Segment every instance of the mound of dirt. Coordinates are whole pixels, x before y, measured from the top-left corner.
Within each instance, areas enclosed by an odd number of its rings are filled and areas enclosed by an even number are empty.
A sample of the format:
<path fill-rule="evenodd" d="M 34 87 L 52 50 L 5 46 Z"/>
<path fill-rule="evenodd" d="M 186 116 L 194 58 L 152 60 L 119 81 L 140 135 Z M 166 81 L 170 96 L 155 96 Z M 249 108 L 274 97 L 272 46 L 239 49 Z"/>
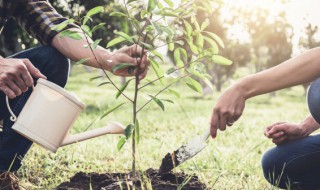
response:
<path fill-rule="evenodd" d="M 184 173 L 175 173 L 171 172 L 165 173 L 159 173 L 158 170 L 153 169 L 149 169 L 144 172 L 138 174 L 138 179 L 135 183 L 136 190 L 147 189 L 151 189 L 150 186 L 151 185 L 153 190 L 177 190 L 178 186 L 182 190 L 203 190 L 207 189 L 205 185 L 199 181 L 198 177 L 193 175 L 188 175 Z M 85 173 L 81 172 L 76 174 L 71 178 L 69 182 L 65 182 L 59 185 L 56 189 L 59 190 L 88 190 L 91 188 L 94 190 L 121 190 L 119 189 L 127 190 L 132 189 L 132 180 L 130 180 L 131 173 L 107 173 L 103 174 L 93 173 Z"/>

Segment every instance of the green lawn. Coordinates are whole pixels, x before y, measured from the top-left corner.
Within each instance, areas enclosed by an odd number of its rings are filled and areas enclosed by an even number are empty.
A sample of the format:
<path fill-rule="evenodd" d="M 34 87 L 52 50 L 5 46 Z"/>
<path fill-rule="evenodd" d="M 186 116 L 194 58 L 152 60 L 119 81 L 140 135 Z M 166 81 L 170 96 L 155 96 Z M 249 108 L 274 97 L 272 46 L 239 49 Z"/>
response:
<path fill-rule="evenodd" d="M 273 189 L 263 178 L 260 162 L 263 152 L 274 145 L 263 135 L 263 127 L 278 121 L 285 121 L 300 122 L 307 114 L 306 101 L 302 87 L 295 87 L 290 89 L 277 92 L 277 96 L 272 98 L 268 95 L 259 96 L 248 101 L 242 117 L 233 127 L 224 132 L 219 132 L 218 137 L 209 141 L 209 146 L 192 159 L 176 168 L 176 172 L 196 173 L 206 185 L 212 189 Z M 182 85 L 178 85 L 173 88 L 180 92 L 182 97 L 178 99 L 173 95 L 165 93 L 159 97 L 175 100 L 174 104 L 166 103 L 165 113 L 156 104 L 151 104 L 143 111 L 139 112 L 138 118 L 140 123 L 141 140 L 137 150 L 137 166 L 139 170 L 145 170 L 149 168 L 159 168 L 163 156 L 168 152 L 174 150 L 197 134 L 208 128 L 212 109 L 219 94 L 215 94 L 204 98 Z M 36 145 L 32 147 L 24 160 L 24 164 L 19 173 L 23 184 L 33 189 L 52 189 L 60 183 L 67 180 L 79 171 L 88 172 L 128 172 L 131 167 L 131 146 L 128 142 L 120 152 L 116 147 L 120 135 L 107 135 L 101 137 L 60 148 L 56 154 L 51 153 Z M 66 89 L 76 93 L 87 105 L 87 109 L 82 113 L 72 129 L 72 133 L 82 131 L 94 120 L 103 114 L 108 107 L 115 104 L 115 90 L 109 85 L 97 87 L 104 80 L 100 79 L 90 82 L 89 79 L 97 75 L 96 71 L 88 73 L 80 66 L 75 66 Z M 118 121 L 126 125 L 132 122 L 132 106 L 127 104 L 101 120 L 94 122 L 91 128 L 96 128 L 104 126 L 110 120 Z M 154 94 L 159 90 L 159 86 L 148 86 L 144 91 Z M 126 94 L 132 95 L 132 85 Z M 140 105 L 147 100 L 141 97 Z M 115 77 L 117 85 L 120 80 Z M 126 100 L 119 98 L 119 102 Z"/>

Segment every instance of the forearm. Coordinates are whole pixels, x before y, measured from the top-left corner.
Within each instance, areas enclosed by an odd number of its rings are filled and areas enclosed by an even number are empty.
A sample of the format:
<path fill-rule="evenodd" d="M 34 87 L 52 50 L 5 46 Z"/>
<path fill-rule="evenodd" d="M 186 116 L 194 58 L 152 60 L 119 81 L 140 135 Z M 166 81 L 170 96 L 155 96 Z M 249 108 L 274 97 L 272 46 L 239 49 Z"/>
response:
<path fill-rule="evenodd" d="M 316 130 L 320 128 L 320 126 L 310 114 L 309 116 L 308 116 L 301 122 L 300 123 L 302 130 L 303 131 L 305 135 L 303 136 L 307 136 Z"/>
<path fill-rule="evenodd" d="M 84 35 L 80 29 L 75 28 L 70 30 L 77 31 L 78 31 L 82 38 L 81 40 L 78 40 L 67 37 L 60 37 L 60 35 L 59 34 L 54 37 L 51 45 L 54 47 L 65 56 L 70 59 L 74 61 L 78 61 L 84 58 L 88 59 L 84 64 L 88 65 L 93 67 L 100 68 L 100 66 L 97 61 L 98 60 L 100 64 L 102 64 L 104 68 L 105 69 L 110 70 L 108 64 L 103 64 L 107 62 L 108 58 L 110 58 L 111 54 L 110 52 L 100 46 L 96 46 L 98 47 L 94 50 L 94 55 L 88 45 L 87 39 L 89 40 L 89 43 L 92 43 L 92 41 L 88 36 L 88 38 Z"/>
<path fill-rule="evenodd" d="M 254 96 L 274 91 L 288 87 L 309 82 L 315 79 L 320 76 L 320 48 L 316 48 L 309 50 L 294 58 L 288 60 L 274 67 L 258 73 L 249 76 L 239 80 L 239 81 L 236 85 L 243 93 L 244 97 L 247 99 Z"/>

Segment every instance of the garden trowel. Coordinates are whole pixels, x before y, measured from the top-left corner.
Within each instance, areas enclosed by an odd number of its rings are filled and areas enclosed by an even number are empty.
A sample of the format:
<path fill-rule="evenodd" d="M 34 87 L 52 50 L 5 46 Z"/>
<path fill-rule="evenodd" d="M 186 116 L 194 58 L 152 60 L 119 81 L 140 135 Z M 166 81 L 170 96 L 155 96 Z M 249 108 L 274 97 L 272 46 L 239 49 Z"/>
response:
<path fill-rule="evenodd" d="M 201 136 L 197 135 L 191 140 L 187 143 L 183 145 L 172 153 L 167 153 L 165 157 L 162 159 L 162 163 L 159 170 L 160 173 L 166 173 L 168 172 L 185 161 L 193 157 L 207 146 L 206 139 L 209 137 L 210 133 L 210 128 L 204 132 Z"/>

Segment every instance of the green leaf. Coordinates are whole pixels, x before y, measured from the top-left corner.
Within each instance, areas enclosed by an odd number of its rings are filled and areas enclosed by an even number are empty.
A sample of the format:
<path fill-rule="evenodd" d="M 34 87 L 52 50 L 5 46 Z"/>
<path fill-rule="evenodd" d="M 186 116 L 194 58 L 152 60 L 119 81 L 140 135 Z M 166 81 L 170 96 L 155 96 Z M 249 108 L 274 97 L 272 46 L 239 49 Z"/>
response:
<path fill-rule="evenodd" d="M 92 16 L 99 13 L 104 12 L 104 8 L 102 6 L 99 6 L 95 7 L 88 11 L 83 20 L 83 24 L 86 24 L 89 19 L 92 20 L 91 17 Z"/>
<path fill-rule="evenodd" d="M 164 105 L 161 100 L 160 100 L 154 96 L 150 95 L 149 95 L 156 104 L 164 111 L 165 107 L 164 109 Z"/>
<path fill-rule="evenodd" d="M 165 74 L 165 78 L 166 77 L 178 78 L 180 75 L 180 70 L 177 70 L 177 68 L 173 68 L 175 67 L 168 69 Z M 179 61 L 181 61 L 180 59 Z"/>
<path fill-rule="evenodd" d="M 150 44 L 142 42 L 140 42 L 141 44 L 149 50 L 154 49 L 154 47 Z"/>
<path fill-rule="evenodd" d="M 178 48 L 174 50 L 174 60 L 176 64 L 180 59 L 181 61 L 180 53 L 180 49 L 182 48 Z"/>
<path fill-rule="evenodd" d="M 205 19 L 205 20 L 206 21 L 202 22 L 201 26 L 200 30 L 201 28 L 201 32 L 202 31 L 209 26 L 210 22 L 209 23 L 209 19 Z"/>
<path fill-rule="evenodd" d="M 174 95 L 178 98 L 182 97 L 181 96 L 180 93 L 177 92 L 177 91 L 170 89 L 168 89 L 169 92 Z"/>
<path fill-rule="evenodd" d="M 69 23 L 73 23 L 74 21 L 74 19 L 69 19 L 65 21 L 64 21 L 61 23 L 57 25 L 52 28 L 53 30 L 60 31 L 67 27 L 67 26 Z"/>
<path fill-rule="evenodd" d="M 81 26 L 82 29 L 85 33 L 86 34 L 90 37 L 92 37 L 92 34 L 89 27 L 90 26 L 84 25 Z"/>
<path fill-rule="evenodd" d="M 107 47 L 108 48 L 120 43 L 126 41 L 126 39 L 120 36 L 120 37 L 115 38 L 112 40 L 108 42 Z"/>
<path fill-rule="evenodd" d="M 164 60 L 162 54 L 161 54 L 158 52 L 154 50 L 153 50 L 149 52 L 151 53 L 151 54 L 157 57 L 163 62 L 164 62 Z"/>
<path fill-rule="evenodd" d="M 124 132 L 124 136 L 125 134 L 126 139 L 130 139 L 129 138 L 131 135 L 134 128 L 134 125 L 133 124 L 129 124 L 125 129 Z"/>
<path fill-rule="evenodd" d="M 231 65 L 232 63 L 232 61 L 220 55 L 215 55 L 211 57 L 211 61 L 212 61 L 217 64 L 224 65 Z"/>
<path fill-rule="evenodd" d="M 81 19 L 82 20 L 83 19 L 82 25 L 83 23 L 83 25 L 86 24 L 86 23 L 89 19 L 92 23 L 93 19 L 92 18 L 87 16 L 83 16 Z"/>
<path fill-rule="evenodd" d="M 187 44 L 188 43 L 190 48 L 193 53 L 198 54 L 199 54 L 199 53 L 196 46 L 194 45 L 192 41 L 187 40 Z"/>
<path fill-rule="evenodd" d="M 120 151 L 124 145 L 126 141 L 126 137 L 121 137 L 117 144 L 117 150 Z"/>
<path fill-rule="evenodd" d="M 91 33 L 92 33 L 101 28 L 105 25 L 105 23 L 101 23 L 95 26 L 94 27 L 91 31 Z"/>
<path fill-rule="evenodd" d="M 209 79 L 208 78 L 204 78 L 202 79 L 207 85 L 208 86 L 213 90 L 213 86 Z"/>
<path fill-rule="evenodd" d="M 164 17 L 178 17 L 180 16 L 176 13 L 172 12 L 163 12 L 160 14 Z"/>
<path fill-rule="evenodd" d="M 163 32 L 167 33 L 168 39 L 171 41 L 173 38 L 173 34 L 174 34 L 173 30 L 169 27 L 162 27 L 161 30 L 162 28 Z"/>
<path fill-rule="evenodd" d="M 102 6 L 98 6 L 96 7 L 95 7 L 89 10 L 87 14 L 85 15 L 88 17 L 90 17 L 96 14 L 98 14 L 102 12 L 104 12 L 104 7 Z"/>
<path fill-rule="evenodd" d="M 117 104 L 108 109 L 107 112 L 102 115 L 100 119 L 102 119 L 109 114 L 120 107 L 126 103 L 127 102 L 122 102 L 124 103 Z"/>
<path fill-rule="evenodd" d="M 168 49 L 171 51 L 175 50 L 174 49 L 174 43 L 172 42 L 171 41 L 168 45 Z"/>
<path fill-rule="evenodd" d="M 187 36 L 191 36 L 191 35 L 193 31 L 192 27 L 189 22 L 188 23 L 185 19 L 184 21 L 185 27 Z"/>
<path fill-rule="evenodd" d="M 180 69 L 182 74 L 183 72 L 184 74 L 184 68 L 181 67 L 184 67 L 184 62 L 181 60 L 177 60 L 176 65 L 178 68 L 182 68 Z"/>
<path fill-rule="evenodd" d="M 140 13 L 140 18 L 143 19 L 147 14 L 148 16 L 148 11 L 146 10 L 142 10 Z"/>
<path fill-rule="evenodd" d="M 204 38 L 200 32 L 199 32 L 196 37 L 196 42 L 197 46 L 201 49 L 203 48 L 204 40 Z"/>
<path fill-rule="evenodd" d="M 119 88 L 119 89 L 116 95 L 116 99 L 119 97 L 126 88 L 132 79 L 131 79 L 127 81 Z"/>
<path fill-rule="evenodd" d="M 133 65 L 129 63 L 121 63 L 119 64 L 118 64 L 112 67 L 111 71 L 113 72 L 111 73 L 114 73 L 118 70 L 130 67 L 131 66 Z"/>
<path fill-rule="evenodd" d="M 174 3 L 170 0 L 164 0 L 166 4 L 170 6 L 171 7 L 175 6 L 174 5 Z"/>
<path fill-rule="evenodd" d="M 128 0 L 127 3 L 128 4 L 132 2 L 138 1 L 136 0 Z"/>
<path fill-rule="evenodd" d="M 90 82 L 97 79 L 102 78 L 102 76 L 95 76 L 97 77 L 93 77 L 89 79 Z"/>
<path fill-rule="evenodd" d="M 217 35 L 211 32 L 205 31 L 203 32 L 207 34 L 208 34 L 211 38 L 215 40 L 220 46 L 220 47 L 224 48 L 225 47 L 224 43 L 221 38 Z"/>
<path fill-rule="evenodd" d="M 157 6 L 159 9 L 163 9 L 164 8 L 160 1 L 159 0 Z"/>
<path fill-rule="evenodd" d="M 155 8 L 157 4 L 157 0 L 149 0 L 148 3 L 148 7 L 147 8 L 148 12 L 152 12 Z"/>
<path fill-rule="evenodd" d="M 205 41 L 207 41 L 210 45 L 212 49 L 211 49 L 213 54 L 218 54 L 219 53 L 219 49 L 218 46 L 215 41 L 208 37 L 204 36 L 203 37 Z"/>
<path fill-rule="evenodd" d="M 169 99 L 162 99 L 160 100 L 164 101 L 174 104 L 174 101 L 173 101 Z"/>
<path fill-rule="evenodd" d="M 136 119 L 135 126 L 135 131 L 134 129 L 135 133 L 135 140 L 136 144 L 139 144 L 140 140 L 140 128 L 139 124 L 138 119 Z"/>
<path fill-rule="evenodd" d="M 160 77 L 163 77 L 164 73 L 164 72 L 159 65 L 153 58 L 149 57 L 149 60 L 152 67 L 158 78 L 161 78 L 160 81 L 164 86 L 165 82 L 163 78 Z"/>
<path fill-rule="evenodd" d="M 59 33 L 60 37 L 67 37 L 77 40 L 81 40 L 82 38 L 82 37 L 77 31 L 65 30 Z"/>
<path fill-rule="evenodd" d="M 134 43 L 133 38 L 131 37 L 127 34 L 123 32 L 119 31 L 117 32 L 115 32 L 115 34 L 122 37 L 128 41 L 132 43 Z"/>
<path fill-rule="evenodd" d="M 200 83 L 193 79 L 189 77 L 188 76 L 186 83 L 188 87 L 197 92 L 201 94 L 202 94 L 202 87 Z"/>
<path fill-rule="evenodd" d="M 94 41 L 93 45 L 93 49 L 96 49 L 98 45 L 102 39 L 98 39 Z"/>
<path fill-rule="evenodd" d="M 84 58 L 80 60 L 75 63 L 75 65 L 82 64 L 86 62 L 86 61 L 90 59 L 91 58 Z"/>
<path fill-rule="evenodd" d="M 128 15 L 124 13 L 115 11 L 115 12 L 110 13 L 110 16 L 125 17 L 129 16 Z"/>
<path fill-rule="evenodd" d="M 98 87 L 101 86 L 108 84 L 110 84 L 110 82 L 103 82 L 99 84 Z"/>
<path fill-rule="evenodd" d="M 157 31 L 158 35 L 161 35 L 163 32 L 161 28 L 157 23 L 153 22 L 150 23 L 155 27 L 155 28 Z"/>
<path fill-rule="evenodd" d="M 187 60 L 188 59 L 188 55 L 186 50 L 182 48 L 180 48 L 180 52 L 182 53 L 184 59 Z"/>
<path fill-rule="evenodd" d="M 195 20 L 194 18 L 193 23 L 197 31 L 200 31 L 200 27 L 198 22 L 196 18 Z"/>

